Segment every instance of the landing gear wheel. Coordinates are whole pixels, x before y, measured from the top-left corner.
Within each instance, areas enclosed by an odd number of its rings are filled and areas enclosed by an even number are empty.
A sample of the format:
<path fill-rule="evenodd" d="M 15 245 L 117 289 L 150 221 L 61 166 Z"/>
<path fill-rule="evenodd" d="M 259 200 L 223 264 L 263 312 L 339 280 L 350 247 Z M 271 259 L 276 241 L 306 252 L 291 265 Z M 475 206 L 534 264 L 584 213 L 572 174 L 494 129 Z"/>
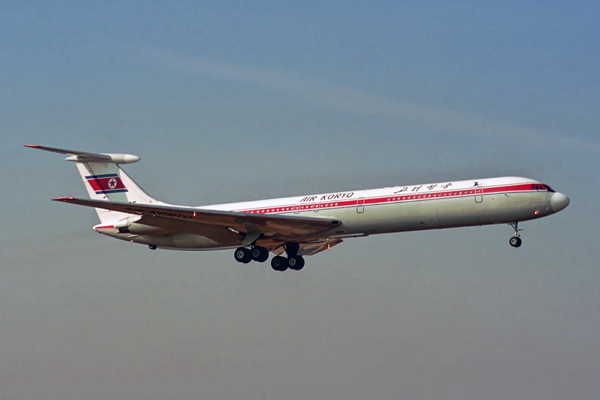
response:
<path fill-rule="evenodd" d="M 265 248 L 264 247 L 256 246 L 251 251 L 252 259 L 255 261 L 260 262 L 264 262 L 268 259 L 269 255 L 269 251 Z"/>
<path fill-rule="evenodd" d="M 234 253 L 234 257 L 238 262 L 245 263 L 249 263 L 252 259 L 252 253 L 250 250 L 243 247 L 238 247 Z"/>
<path fill-rule="evenodd" d="M 148 246 L 150 250 L 156 250 L 157 248 L 157 246 L 155 245 L 150 245 Z"/>
<path fill-rule="evenodd" d="M 276 271 L 285 271 L 289 266 L 288 260 L 284 257 L 280 256 L 277 256 L 272 259 L 271 264 L 272 268 Z"/>
<path fill-rule="evenodd" d="M 290 269 L 298 271 L 302 269 L 304 267 L 305 263 L 303 257 L 299 256 L 295 256 L 293 257 L 289 257 L 288 261 L 289 267 Z"/>
<path fill-rule="evenodd" d="M 522 242 L 521 238 L 514 236 L 516 237 L 511 237 L 509 241 L 509 244 L 513 247 L 517 248 L 521 246 Z"/>
<path fill-rule="evenodd" d="M 508 224 L 513 228 L 514 232 L 514 236 L 509 239 L 509 243 L 512 247 L 517 248 L 521 246 L 522 242 L 521 238 L 520 237 L 520 231 L 524 230 L 518 227 L 518 221 Z"/>

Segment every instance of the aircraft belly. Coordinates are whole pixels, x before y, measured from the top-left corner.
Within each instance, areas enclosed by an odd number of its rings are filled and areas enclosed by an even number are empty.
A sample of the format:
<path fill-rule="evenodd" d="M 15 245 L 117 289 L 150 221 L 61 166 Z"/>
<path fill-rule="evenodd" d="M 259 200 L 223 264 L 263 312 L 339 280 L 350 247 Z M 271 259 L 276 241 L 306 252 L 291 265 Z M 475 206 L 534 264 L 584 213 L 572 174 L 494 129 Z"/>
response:
<path fill-rule="evenodd" d="M 171 235 L 174 247 L 179 248 L 205 248 L 224 247 L 221 243 L 212 240 L 205 236 L 198 235 L 186 233 L 175 233 Z"/>

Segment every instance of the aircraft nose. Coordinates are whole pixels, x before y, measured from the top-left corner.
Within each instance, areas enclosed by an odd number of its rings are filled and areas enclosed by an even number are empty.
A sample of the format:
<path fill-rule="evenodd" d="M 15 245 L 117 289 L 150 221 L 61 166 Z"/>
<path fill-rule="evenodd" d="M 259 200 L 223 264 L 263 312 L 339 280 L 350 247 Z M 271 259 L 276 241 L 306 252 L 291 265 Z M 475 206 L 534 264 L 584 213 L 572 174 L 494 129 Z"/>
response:
<path fill-rule="evenodd" d="M 553 210 L 555 213 L 560 211 L 567 207 L 570 203 L 570 199 L 565 195 L 563 193 L 557 192 L 552 195 L 551 200 L 551 206 Z"/>

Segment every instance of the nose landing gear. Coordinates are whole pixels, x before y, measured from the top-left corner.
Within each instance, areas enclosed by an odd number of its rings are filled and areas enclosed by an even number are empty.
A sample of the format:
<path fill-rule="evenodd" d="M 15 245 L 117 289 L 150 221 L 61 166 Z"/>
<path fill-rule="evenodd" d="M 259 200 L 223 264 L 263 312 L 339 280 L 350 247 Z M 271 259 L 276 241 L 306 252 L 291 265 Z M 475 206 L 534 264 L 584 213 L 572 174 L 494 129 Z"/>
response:
<path fill-rule="evenodd" d="M 509 240 L 509 244 L 513 247 L 517 248 L 521 246 L 522 242 L 522 239 L 519 237 L 514 236 L 516 237 L 511 237 Z"/>
<path fill-rule="evenodd" d="M 509 224 L 514 230 L 514 236 L 509 239 L 509 243 L 512 247 L 517 248 L 521 246 L 522 244 L 522 240 L 520 237 L 520 233 L 518 233 L 524 229 L 518 229 L 518 222 L 513 223 Z"/>

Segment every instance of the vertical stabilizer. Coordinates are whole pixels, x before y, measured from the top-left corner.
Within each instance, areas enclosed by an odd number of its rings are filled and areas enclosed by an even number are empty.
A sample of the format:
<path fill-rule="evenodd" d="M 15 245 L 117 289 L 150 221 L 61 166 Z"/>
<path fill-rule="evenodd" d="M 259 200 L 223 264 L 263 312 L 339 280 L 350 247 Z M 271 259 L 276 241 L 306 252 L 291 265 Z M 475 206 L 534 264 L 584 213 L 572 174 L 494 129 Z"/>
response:
<path fill-rule="evenodd" d="M 76 165 L 84 182 L 86 188 L 91 199 L 118 202 L 128 202 L 127 195 L 128 190 L 120 176 L 121 169 L 115 164 L 91 162 L 77 162 Z M 127 214 L 96 208 L 101 223 L 105 223 L 122 219 L 127 217 Z"/>
<path fill-rule="evenodd" d="M 156 204 L 164 204 L 152 198 L 145 192 L 120 168 L 119 164 L 125 164 L 140 161 L 139 157 L 128 154 L 96 153 L 92 153 L 53 148 L 35 145 L 27 145 L 27 147 L 69 155 L 66 160 L 75 162 L 90 198 L 96 200 L 125 203 Z M 130 214 L 96 208 L 101 223 L 114 222 L 128 217 Z"/>

